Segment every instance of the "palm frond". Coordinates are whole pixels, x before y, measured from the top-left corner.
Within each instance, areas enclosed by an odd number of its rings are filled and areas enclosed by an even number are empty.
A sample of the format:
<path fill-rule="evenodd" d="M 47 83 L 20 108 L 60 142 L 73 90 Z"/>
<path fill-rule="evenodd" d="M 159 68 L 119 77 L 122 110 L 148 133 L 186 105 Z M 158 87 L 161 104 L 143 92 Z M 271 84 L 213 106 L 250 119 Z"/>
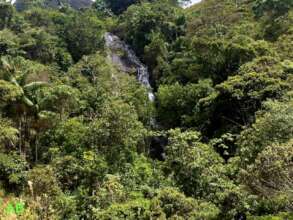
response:
<path fill-rule="evenodd" d="M 23 95 L 22 99 L 25 104 L 30 107 L 33 107 L 34 105 L 34 104 L 31 100 L 24 96 Z"/>
<path fill-rule="evenodd" d="M 32 82 L 28 84 L 27 84 L 24 86 L 23 87 L 24 90 L 32 90 L 40 88 L 48 85 L 48 83 L 43 81 L 34 81 L 36 82 Z"/>

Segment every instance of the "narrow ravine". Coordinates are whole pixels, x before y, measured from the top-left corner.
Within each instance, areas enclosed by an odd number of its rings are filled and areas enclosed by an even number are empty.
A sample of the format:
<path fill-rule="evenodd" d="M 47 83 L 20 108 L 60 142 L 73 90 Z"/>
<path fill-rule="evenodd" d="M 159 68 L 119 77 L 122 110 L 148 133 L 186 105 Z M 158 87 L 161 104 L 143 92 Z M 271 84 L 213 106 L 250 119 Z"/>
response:
<path fill-rule="evenodd" d="M 109 59 L 123 71 L 126 72 L 131 72 L 134 67 L 136 70 L 137 75 L 136 76 L 138 81 L 144 86 L 148 89 L 148 97 L 151 102 L 154 102 L 155 98 L 155 96 L 153 92 L 153 88 L 151 87 L 150 80 L 150 75 L 147 66 L 142 63 L 130 46 L 123 41 L 117 36 L 109 32 L 106 32 L 104 36 L 105 42 L 106 47 L 110 50 Z M 198 3 L 202 1 L 200 0 L 191 0 L 191 1 L 184 5 L 183 8 L 186 8 Z"/>

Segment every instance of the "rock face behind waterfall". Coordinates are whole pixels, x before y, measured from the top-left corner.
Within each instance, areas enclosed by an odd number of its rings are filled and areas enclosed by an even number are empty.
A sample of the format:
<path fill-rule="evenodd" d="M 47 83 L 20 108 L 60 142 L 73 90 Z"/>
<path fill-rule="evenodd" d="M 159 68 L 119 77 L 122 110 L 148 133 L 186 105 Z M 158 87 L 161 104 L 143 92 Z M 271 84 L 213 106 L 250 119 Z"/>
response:
<path fill-rule="evenodd" d="M 140 61 L 136 55 L 133 50 L 131 50 L 129 46 L 118 37 L 110 33 L 106 33 L 105 36 L 105 40 L 106 46 L 109 50 L 109 59 L 122 71 L 128 73 L 136 73 L 137 79 L 141 84 L 148 88 L 149 92 L 148 95 L 150 100 L 153 101 L 154 99 L 154 94 L 153 94 L 149 79 L 149 75 L 148 68 Z"/>

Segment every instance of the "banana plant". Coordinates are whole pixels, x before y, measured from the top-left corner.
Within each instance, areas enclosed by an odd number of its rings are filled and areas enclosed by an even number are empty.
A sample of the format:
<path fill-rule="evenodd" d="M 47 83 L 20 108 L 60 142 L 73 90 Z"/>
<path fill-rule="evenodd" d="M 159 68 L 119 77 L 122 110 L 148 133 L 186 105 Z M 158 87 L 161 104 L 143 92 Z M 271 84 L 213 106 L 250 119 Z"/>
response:
<path fill-rule="evenodd" d="M 29 141 L 29 129 L 30 129 L 28 117 L 31 116 L 37 118 L 41 116 L 38 104 L 33 102 L 30 96 L 32 92 L 44 86 L 48 86 L 48 83 L 43 81 L 35 81 L 24 85 L 20 84 L 14 74 L 18 72 L 17 71 L 16 67 L 10 63 L 8 57 L 1 57 L 1 66 L 4 74 L 3 75 L 4 80 L 5 80 L 16 86 L 21 92 L 21 95 L 17 102 L 13 104 L 16 108 L 16 113 L 17 111 L 16 117 L 18 125 L 19 137 L 19 150 L 21 154 L 26 155 L 26 141 Z"/>

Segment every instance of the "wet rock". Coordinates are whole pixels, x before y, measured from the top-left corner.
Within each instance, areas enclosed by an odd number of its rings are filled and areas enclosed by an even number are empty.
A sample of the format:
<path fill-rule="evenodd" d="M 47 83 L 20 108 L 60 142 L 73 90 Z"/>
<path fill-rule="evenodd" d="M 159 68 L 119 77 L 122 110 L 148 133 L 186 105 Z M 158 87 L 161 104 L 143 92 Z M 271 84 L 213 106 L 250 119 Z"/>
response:
<path fill-rule="evenodd" d="M 152 159 L 156 159 L 162 161 L 166 160 L 165 159 L 165 148 L 168 143 L 168 141 L 167 137 L 163 136 L 159 136 L 157 137 L 153 137 L 151 138 L 150 151 L 150 156 Z"/>

